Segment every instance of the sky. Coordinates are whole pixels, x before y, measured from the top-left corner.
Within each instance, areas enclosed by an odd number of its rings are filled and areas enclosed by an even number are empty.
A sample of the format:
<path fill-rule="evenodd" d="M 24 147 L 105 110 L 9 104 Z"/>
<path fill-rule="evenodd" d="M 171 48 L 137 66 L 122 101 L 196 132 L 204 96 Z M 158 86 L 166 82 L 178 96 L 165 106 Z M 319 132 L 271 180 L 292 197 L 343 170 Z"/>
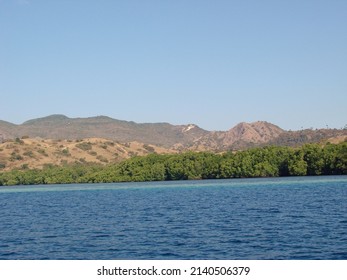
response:
<path fill-rule="evenodd" d="M 268 121 L 286 129 L 296 130 L 303 128 L 343 128 L 347 122 L 347 0 L 293 0 L 289 1 L 267 0 L 57 0 L 0 0 L 0 119 L 18 124 L 28 120 L 55 114 L 63 114 L 69 117 L 89 117 L 103 115 L 118 119 L 139 122 L 168 122 L 174 124 L 195 124 L 207 130 L 228 130 L 240 122 Z"/>

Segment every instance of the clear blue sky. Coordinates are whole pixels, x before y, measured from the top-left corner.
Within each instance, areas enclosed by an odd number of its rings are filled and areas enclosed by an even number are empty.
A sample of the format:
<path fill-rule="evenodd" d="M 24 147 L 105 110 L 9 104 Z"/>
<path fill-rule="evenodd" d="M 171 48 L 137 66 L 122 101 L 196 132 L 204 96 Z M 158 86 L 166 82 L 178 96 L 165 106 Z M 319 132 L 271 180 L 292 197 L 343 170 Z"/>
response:
<path fill-rule="evenodd" d="M 173 124 L 183 124 L 194 123 L 207 130 L 227 130 L 242 121 L 250 122 L 260 120 L 271 122 L 287 129 L 334 127 L 340 128 L 347 124 L 347 0 L 341 0 L 282 0 L 136 0 L 0 0 L 0 119 L 19 124 L 30 119 L 58 113 L 73 117 L 104 115 L 114 118 L 138 122 L 169 122 Z"/>

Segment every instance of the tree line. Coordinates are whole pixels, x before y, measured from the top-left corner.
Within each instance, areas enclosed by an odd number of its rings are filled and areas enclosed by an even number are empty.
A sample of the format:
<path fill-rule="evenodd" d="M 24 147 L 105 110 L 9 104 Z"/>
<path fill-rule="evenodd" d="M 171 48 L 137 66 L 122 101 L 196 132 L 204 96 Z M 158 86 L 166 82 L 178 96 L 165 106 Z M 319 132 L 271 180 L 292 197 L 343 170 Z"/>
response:
<path fill-rule="evenodd" d="M 104 165 L 92 164 L 72 164 L 61 166 L 47 166 L 42 169 L 14 170 L 0 173 L 0 185 L 22 185 L 45 184 L 88 183 L 99 183 L 145 181 L 183 180 L 198 179 L 215 179 L 238 178 L 294 176 L 317 175 L 347 175 L 347 141 L 339 144 L 327 144 L 323 146 L 316 144 L 307 144 L 299 148 L 273 146 L 249 149 L 244 151 L 222 153 L 218 154 L 210 152 L 189 152 L 166 155 L 152 154 L 141 157 L 134 157 L 117 164 Z"/>

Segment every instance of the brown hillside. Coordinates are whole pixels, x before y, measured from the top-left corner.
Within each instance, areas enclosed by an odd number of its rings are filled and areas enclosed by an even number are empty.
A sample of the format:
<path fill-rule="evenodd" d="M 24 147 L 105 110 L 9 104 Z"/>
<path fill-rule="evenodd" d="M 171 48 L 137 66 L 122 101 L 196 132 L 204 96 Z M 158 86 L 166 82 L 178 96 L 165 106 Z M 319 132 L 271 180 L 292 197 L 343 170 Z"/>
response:
<path fill-rule="evenodd" d="M 194 144 L 194 148 L 198 148 L 201 150 L 217 150 L 217 151 L 233 149 L 240 149 L 252 146 L 257 146 L 275 139 L 284 132 L 284 130 L 275 125 L 267 122 L 258 121 L 253 123 L 246 123 L 244 122 L 240 123 L 228 131 L 211 132 L 210 134 L 196 140 Z"/>
<path fill-rule="evenodd" d="M 53 115 L 47 117 L 31 120 L 19 125 L 5 126 L 0 123 L 0 139 L 12 139 L 17 137 L 28 136 L 31 138 L 40 137 L 46 139 L 67 139 L 71 140 L 97 137 L 98 138 L 103 138 L 121 142 L 130 142 L 137 141 L 142 143 L 151 144 L 164 147 L 169 148 L 178 143 L 187 146 L 197 137 L 207 134 L 209 133 L 195 125 L 179 125 L 177 126 L 166 123 L 146 123 L 140 124 L 132 122 L 117 120 L 108 117 L 102 116 L 87 118 L 69 118 L 63 115 Z"/>
<path fill-rule="evenodd" d="M 223 141 L 223 145 L 226 147 L 231 146 L 235 143 L 241 141 L 249 143 L 255 143 L 259 144 L 261 143 L 265 143 L 273 139 L 278 137 L 284 130 L 273 124 L 267 122 L 261 121 L 251 123 L 246 123 L 242 122 L 226 132 Z"/>
<path fill-rule="evenodd" d="M 307 143 L 320 142 L 330 138 L 347 136 L 347 129 L 309 129 L 297 131 L 286 131 L 275 125 L 267 122 L 261 121 L 250 123 L 242 122 L 227 131 L 207 131 L 193 124 L 183 125 L 174 125 L 167 123 L 138 123 L 113 119 L 105 116 L 92 117 L 88 118 L 69 118 L 63 115 L 52 115 L 47 117 L 31 120 L 19 125 L 12 124 L 4 121 L 0 121 L 0 143 L 8 139 L 22 138 L 23 136 L 33 139 L 37 138 L 58 140 L 63 141 L 75 141 L 81 139 L 95 138 L 106 139 L 102 141 L 110 141 L 116 143 L 128 143 L 136 142 L 154 146 L 158 149 L 161 147 L 165 150 L 186 151 L 184 150 L 213 151 L 237 150 L 256 146 L 271 145 L 297 146 Z M 71 153 L 75 160 L 79 160 L 81 155 Z M 90 155 L 85 155 L 86 159 L 94 160 L 94 157 Z M 110 162 L 115 159 L 108 154 L 107 160 Z M 95 153 L 100 153 L 99 158 L 103 156 L 100 150 Z M 71 160 L 65 158 L 59 160 Z"/>
<path fill-rule="evenodd" d="M 34 139 L 19 139 L 8 141 L 0 144 L 0 166 L 1 170 L 10 170 L 16 168 L 23 169 L 30 168 L 41 168 L 47 164 L 60 165 L 68 163 L 90 163 L 105 164 L 118 162 L 136 155 L 146 155 L 150 153 L 174 153 L 175 151 L 151 145 L 136 142 L 122 143 L 99 138 L 92 138 L 81 140 L 63 140 L 41 139 L 38 138 Z"/>

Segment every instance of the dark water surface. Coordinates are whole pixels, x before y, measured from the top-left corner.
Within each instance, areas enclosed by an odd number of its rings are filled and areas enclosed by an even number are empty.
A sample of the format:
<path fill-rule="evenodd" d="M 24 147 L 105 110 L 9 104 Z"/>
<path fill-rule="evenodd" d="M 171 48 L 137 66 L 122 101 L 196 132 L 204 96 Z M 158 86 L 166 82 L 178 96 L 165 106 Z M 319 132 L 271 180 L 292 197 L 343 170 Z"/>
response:
<path fill-rule="evenodd" d="M 0 259 L 347 259 L 347 176 L 329 177 L 305 177 L 262 179 L 246 179 L 114 184 L 90 184 L 0 187 Z"/>

